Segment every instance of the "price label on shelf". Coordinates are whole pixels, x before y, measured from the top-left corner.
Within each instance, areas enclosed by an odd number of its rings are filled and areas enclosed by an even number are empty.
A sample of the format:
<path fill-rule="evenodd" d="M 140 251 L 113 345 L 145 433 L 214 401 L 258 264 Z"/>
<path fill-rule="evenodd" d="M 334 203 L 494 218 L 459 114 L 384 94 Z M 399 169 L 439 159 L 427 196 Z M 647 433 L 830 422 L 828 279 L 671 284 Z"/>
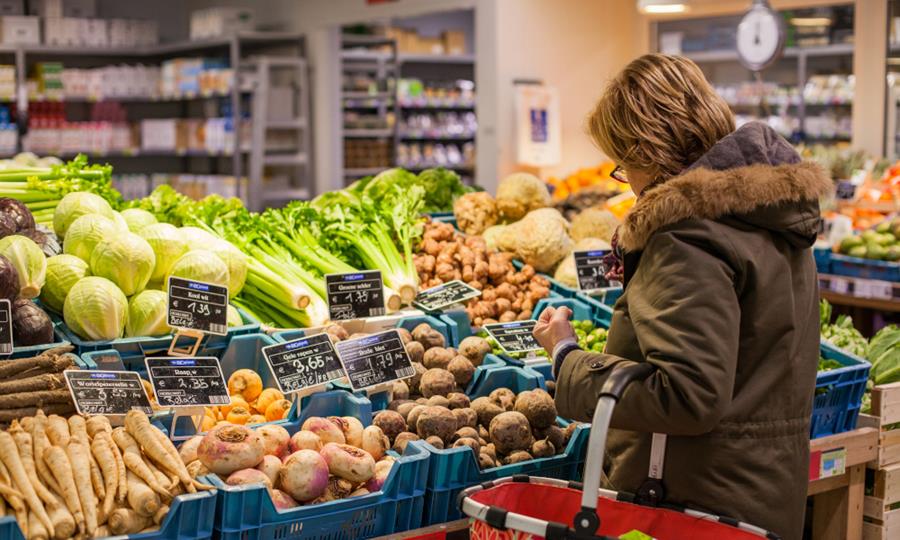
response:
<path fill-rule="evenodd" d="M 181 358 L 161 357 L 146 357 L 145 361 L 148 375 L 160 407 L 197 407 L 227 405 L 231 402 L 219 361 L 214 357 Z"/>
<path fill-rule="evenodd" d="M 353 273 L 331 274 L 326 275 L 326 287 L 329 313 L 332 320 L 347 320 L 385 315 L 385 304 L 382 277 L 380 271 L 374 270 Z"/>
<path fill-rule="evenodd" d="M 168 283 L 168 304 L 167 321 L 169 325 L 174 328 L 197 330 L 211 334 L 226 335 L 227 331 L 227 318 L 228 292 L 227 287 L 171 276 Z"/>
<path fill-rule="evenodd" d="M 604 257 L 611 252 L 608 250 L 587 250 L 573 252 L 579 288 L 582 290 L 594 290 L 602 288 L 609 287 L 610 283 L 605 276 L 609 269 L 608 264 L 604 262 Z"/>
<path fill-rule="evenodd" d="M 65 370 L 64 376 L 78 413 L 86 415 L 107 415 L 112 416 L 125 415 L 131 410 L 135 409 L 148 414 L 152 414 L 152 408 L 144 387 L 137 373 L 124 371 L 76 370 Z"/>
<path fill-rule="evenodd" d="M 344 376 L 344 371 L 329 335 L 325 332 L 283 343 L 267 346 L 261 349 L 280 390 L 286 394 L 327 383 Z"/>
<path fill-rule="evenodd" d="M 502 323 L 496 323 L 482 326 L 494 340 L 495 339 L 503 351 L 508 354 L 529 352 L 542 349 L 533 336 L 533 331 L 537 321 L 533 320 L 527 320 Z"/>
<path fill-rule="evenodd" d="M 840 294 L 848 294 L 851 289 L 851 284 L 849 280 L 844 278 L 832 277 L 830 287 L 833 292 Z"/>
<path fill-rule="evenodd" d="M 7 298 L 0 301 L 0 356 L 8 355 L 12 354 L 13 350 L 12 317 L 12 308 L 11 303 Z"/>
<path fill-rule="evenodd" d="M 345 371 L 348 376 L 352 389 L 356 391 L 413 376 L 415 372 L 398 331 L 393 329 L 359 338 L 342 341 L 336 344 L 338 354 Z"/>
<path fill-rule="evenodd" d="M 481 295 L 481 291 L 467 284 L 460 280 L 453 280 L 425 290 L 418 293 L 413 303 L 417 307 L 425 311 L 436 311 L 447 306 L 461 302 Z"/>

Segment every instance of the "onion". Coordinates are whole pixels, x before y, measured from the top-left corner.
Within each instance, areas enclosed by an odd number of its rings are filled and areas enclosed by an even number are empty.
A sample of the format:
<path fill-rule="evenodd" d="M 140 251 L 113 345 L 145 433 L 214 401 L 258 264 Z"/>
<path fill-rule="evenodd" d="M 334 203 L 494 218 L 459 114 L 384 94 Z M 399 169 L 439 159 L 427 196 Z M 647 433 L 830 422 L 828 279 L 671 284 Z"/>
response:
<path fill-rule="evenodd" d="M 361 449 L 368 453 L 377 461 L 382 458 L 390 447 L 390 441 L 381 428 L 375 425 L 372 425 L 365 428 L 362 433 Z"/>
<path fill-rule="evenodd" d="M 281 460 L 277 457 L 272 455 L 265 455 L 262 461 L 257 465 L 256 469 L 262 472 L 271 480 L 272 484 L 276 483 L 282 464 Z"/>
<path fill-rule="evenodd" d="M 267 489 L 271 489 L 273 485 L 272 482 L 268 476 L 260 470 L 248 468 L 249 469 L 241 469 L 230 474 L 226 480 L 226 484 L 235 486 L 253 484 L 263 484 Z"/>
<path fill-rule="evenodd" d="M 335 423 L 325 418 L 319 417 L 310 417 L 302 424 L 301 429 L 312 432 L 318 436 L 324 444 L 329 442 L 342 443 L 346 443 L 342 428 Z"/>
<path fill-rule="evenodd" d="M 298 503 L 289 495 L 283 491 L 278 489 L 274 489 L 270 491 L 273 503 L 276 509 L 281 510 L 298 507 Z"/>
<path fill-rule="evenodd" d="M 328 464 L 320 454 L 312 450 L 301 450 L 290 455 L 284 463 L 279 476 L 279 484 L 282 489 L 297 501 L 304 502 L 312 500 L 323 494 L 328 484 L 329 477 Z"/>
<path fill-rule="evenodd" d="M 373 492 L 381 490 L 387 478 L 394 463 L 394 461 L 391 457 L 390 459 L 385 459 L 375 464 L 374 474 L 365 485 L 365 488 L 369 490 L 369 492 Z"/>
<path fill-rule="evenodd" d="M 215 427 L 204 436 L 197 449 L 197 456 L 201 463 L 214 473 L 225 476 L 241 469 L 253 468 L 262 461 L 264 454 L 263 444 L 259 436 L 251 429 L 243 425 L 223 424 Z"/>
<path fill-rule="evenodd" d="M 313 432 L 305 430 L 300 430 L 291 437 L 290 442 L 290 450 L 294 452 L 305 449 L 312 450 L 318 452 L 323 446 L 322 440 Z"/>
<path fill-rule="evenodd" d="M 198 435 L 193 437 L 182 444 L 179 449 L 179 454 L 184 464 L 186 465 L 193 461 L 197 460 L 197 449 L 200 443 L 203 439 L 203 436 Z"/>
<path fill-rule="evenodd" d="M 374 474 L 375 461 L 370 454 L 358 448 L 346 444 L 328 443 L 322 449 L 320 453 L 325 459 L 331 474 L 350 481 L 355 485 L 369 480 Z"/>
<path fill-rule="evenodd" d="M 289 452 L 290 435 L 285 428 L 279 425 L 268 424 L 259 427 L 256 431 L 262 441 L 265 454 L 275 456 L 279 458 L 285 457 Z"/>

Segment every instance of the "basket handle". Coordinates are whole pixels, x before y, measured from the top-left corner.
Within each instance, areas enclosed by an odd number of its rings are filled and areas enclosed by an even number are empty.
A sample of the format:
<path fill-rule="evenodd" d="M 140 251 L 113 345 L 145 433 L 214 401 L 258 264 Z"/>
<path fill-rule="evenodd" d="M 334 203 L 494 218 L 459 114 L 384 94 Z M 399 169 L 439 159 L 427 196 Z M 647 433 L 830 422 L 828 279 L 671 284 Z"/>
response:
<path fill-rule="evenodd" d="M 621 398 L 630 383 L 644 380 L 657 369 L 652 363 L 623 361 L 615 365 L 601 388 L 599 399 L 593 416 L 587 452 L 581 510 L 576 514 L 573 525 L 577 535 L 593 535 L 599 527 L 599 519 L 596 513 L 597 495 L 600 485 L 603 462 L 608 431 L 615 405 Z"/>

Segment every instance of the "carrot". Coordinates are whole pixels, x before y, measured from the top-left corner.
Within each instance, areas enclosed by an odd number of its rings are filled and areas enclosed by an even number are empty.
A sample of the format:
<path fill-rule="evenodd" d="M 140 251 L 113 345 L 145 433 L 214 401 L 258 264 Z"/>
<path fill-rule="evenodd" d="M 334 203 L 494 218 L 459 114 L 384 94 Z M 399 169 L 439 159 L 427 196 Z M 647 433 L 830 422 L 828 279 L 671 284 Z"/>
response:
<path fill-rule="evenodd" d="M 63 540 L 72 537 L 76 530 L 76 524 L 73 516 L 67 509 L 64 502 L 58 496 L 54 495 L 54 502 L 48 505 L 49 515 L 54 528 L 54 540 Z"/>
<path fill-rule="evenodd" d="M 129 470 L 127 474 L 128 490 L 127 497 L 129 505 L 134 511 L 143 516 L 153 516 L 159 508 L 160 504 L 159 496 L 139 477 Z"/>
<path fill-rule="evenodd" d="M 142 447 L 148 456 L 152 459 L 163 469 L 176 475 L 190 493 L 196 492 L 194 481 L 190 476 L 171 442 L 166 439 L 167 445 L 162 442 L 156 433 L 162 434 L 150 424 L 146 414 L 136 410 L 131 410 L 126 414 L 125 423 L 126 429 Z"/>
<path fill-rule="evenodd" d="M 66 452 L 63 448 L 56 446 L 51 446 L 45 449 L 43 457 L 61 489 L 60 494 L 68 509 L 73 516 L 80 531 L 84 533 L 85 522 L 81 503 L 76 485 L 72 466 Z"/>
<path fill-rule="evenodd" d="M 133 534 L 140 531 L 152 523 L 150 518 L 142 515 L 129 508 L 118 508 L 110 516 L 108 525 L 111 533 L 116 534 Z"/>
<path fill-rule="evenodd" d="M 116 460 L 109 445 L 113 444 L 108 433 L 104 431 L 97 432 L 91 443 L 91 449 L 94 456 L 102 471 L 105 484 L 105 490 L 102 507 L 104 515 L 109 516 L 113 510 L 118 482 Z"/>
<path fill-rule="evenodd" d="M 37 495 L 31 483 L 19 456 L 13 436 L 6 432 L 0 432 L 0 457 L 6 466 L 17 488 L 21 491 L 30 510 L 36 514 L 36 518 L 45 526 L 47 533 L 53 535 L 53 527 L 48 515 L 40 499 Z"/>
<path fill-rule="evenodd" d="M 33 456 L 32 436 L 25 432 L 22 428 L 15 420 L 8 431 L 15 441 L 21 462 L 30 482 L 39 498 L 46 504 L 51 504 L 55 501 L 52 493 L 40 481 L 37 476 Z"/>
<path fill-rule="evenodd" d="M 141 450 L 134 438 L 124 429 L 120 427 L 113 430 L 112 437 L 116 444 L 121 450 L 124 463 L 127 469 L 136 475 L 154 491 L 159 494 L 167 498 L 171 498 L 169 491 L 158 481 L 156 476 L 142 459 Z"/>
<path fill-rule="evenodd" d="M 88 435 L 92 438 L 102 431 L 109 433 L 113 430 L 109 420 L 106 416 L 91 416 L 86 422 L 86 427 Z"/>
<path fill-rule="evenodd" d="M 44 452 L 51 444 L 46 434 L 47 422 L 47 418 L 42 409 L 38 411 L 34 418 L 33 427 L 31 431 L 32 435 L 34 455 L 34 460 L 38 475 L 49 488 L 58 494 L 63 493 L 43 458 Z"/>
<path fill-rule="evenodd" d="M 90 451 L 88 447 L 74 436 L 65 449 L 70 462 L 78 495 L 84 515 L 85 523 L 85 534 L 93 535 L 98 523 L 97 507 L 98 503 L 91 485 L 90 472 Z"/>
<path fill-rule="evenodd" d="M 30 540 L 49 540 L 50 535 L 39 516 L 34 512 L 29 512 L 28 517 L 28 527 L 29 533 L 27 537 Z"/>
<path fill-rule="evenodd" d="M 52 445 L 57 446 L 66 447 L 70 439 L 69 426 L 64 417 L 52 414 L 48 417 L 47 434 Z"/>

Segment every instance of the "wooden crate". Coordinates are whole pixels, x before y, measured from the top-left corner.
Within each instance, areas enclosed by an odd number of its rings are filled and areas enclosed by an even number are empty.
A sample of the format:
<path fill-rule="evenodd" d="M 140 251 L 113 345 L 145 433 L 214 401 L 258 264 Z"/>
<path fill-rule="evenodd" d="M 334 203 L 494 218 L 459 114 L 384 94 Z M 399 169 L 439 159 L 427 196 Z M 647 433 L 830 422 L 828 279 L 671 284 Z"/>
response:
<path fill-rule="evenodd" d="M 858 427 L 874 427 L 880 430 L 880 436 L 878 448 L 878 456 L 876 460 L 870 463 L 870 468 L 879 469 L 891 464 L 900 463 L 900 429 L 890 430 L 884 429 L 889 425 L 900 423 L 900 382 L 886 385 L 875 386 L 872 391 L 871 415 L 861 414 L 858 423 Z"/>
<path fill-rule="evenodd" d="M 884 467 L 875 471 L 873 491 L 872 495 L 865 497 L 863 510 L 864 518 L 864 539 L 875 540 L 900 538 L 900 509 L 889 509 L 893 505 L 900 502 L 900 463 L 895 463 Z"/>

